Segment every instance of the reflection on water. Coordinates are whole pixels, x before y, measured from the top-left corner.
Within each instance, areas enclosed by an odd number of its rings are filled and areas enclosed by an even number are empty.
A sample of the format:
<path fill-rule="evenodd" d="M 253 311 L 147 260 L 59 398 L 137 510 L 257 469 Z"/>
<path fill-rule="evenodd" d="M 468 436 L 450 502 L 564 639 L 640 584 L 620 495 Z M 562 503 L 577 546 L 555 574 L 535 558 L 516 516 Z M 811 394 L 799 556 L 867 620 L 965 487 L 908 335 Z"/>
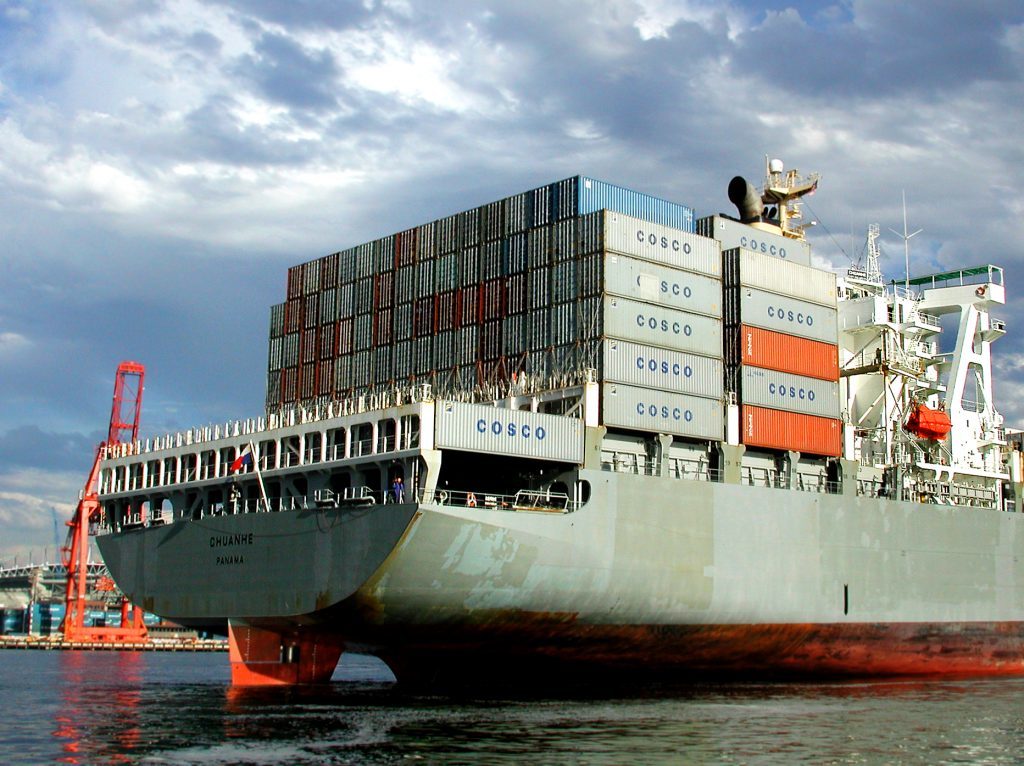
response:
<path fill-rule="evenodd" d="M 347 655 L 329 688 L 231 690 L 225 655 L 0 651 L 0 695 L 4 708 L 4 737 L 0 739 L 0 763 L 298 764 L 384 764 L 413 759 L 450 763 L 677 763 L 683 760 L 722 763 L 830 762 L 835 763 L 1019 763 L 1024 734 L 1019 698 L 1024 681 L 1000 680 L 822 684 L 700 685 L 670 689 L 541 694 L 535 697 L 494 698 L 407 694 L 393 686 L 388 670 L 371 658 Z"/>

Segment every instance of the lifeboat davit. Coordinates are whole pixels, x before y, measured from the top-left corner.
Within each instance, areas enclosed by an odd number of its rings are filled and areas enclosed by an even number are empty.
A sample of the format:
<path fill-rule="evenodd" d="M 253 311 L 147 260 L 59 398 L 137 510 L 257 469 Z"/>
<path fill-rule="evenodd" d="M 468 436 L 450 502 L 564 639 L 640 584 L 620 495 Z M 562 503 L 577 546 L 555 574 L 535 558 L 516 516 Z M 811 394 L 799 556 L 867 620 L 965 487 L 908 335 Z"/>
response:
<path fill-rule="evenodd" d="M 951 428 L 951 422 L 948 415 L 942 411 L 933 409 L 923 404 L 917 404 L 913 410 L 905 426 L 906 430 L 921 438 L 939 441 L 945 439 Z"/>

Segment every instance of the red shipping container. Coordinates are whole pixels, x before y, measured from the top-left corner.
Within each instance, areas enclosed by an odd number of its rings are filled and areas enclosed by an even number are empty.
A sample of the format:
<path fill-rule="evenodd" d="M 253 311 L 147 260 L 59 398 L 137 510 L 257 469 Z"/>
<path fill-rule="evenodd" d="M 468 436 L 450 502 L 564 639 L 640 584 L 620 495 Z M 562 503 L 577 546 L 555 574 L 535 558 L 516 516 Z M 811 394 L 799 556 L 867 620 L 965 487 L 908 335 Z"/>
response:
<path fill-rule="evenodd" d="M 836 345 L 802 338 L 746 325 L 740 325 L 740 360 L 742 364 L 831 381 L 839 381 L 838 349 Z"/>
<path fill-rule="evenodd" d="M 842 454 L 843 428 L 841 420 L 745 405 L 741 409 L 741 440 L 744 445 L 799 452 L 809 454 L 837 457 Z"/>
<path fill-rule="evenodd" d="M 297 390 L 298 368 L 287 368 L 282 370 L 281 387 L 281 395 L 282 403 L 288 403 L 296 401 L 297 397 Z"/>
<path fill-rule="evenodd" d="M 478 289 L 476 285 L 464 287 L 461 292 L 461 298 L 462 306 L 460 327 L 472 325 L 479 324 Z"/>
<path fill-rule="evenodd" d="M 339 253 L 335 253 L 321 258 L 320 275 L 320 289 L 325 290 L 333 288 L 337 285 L 338 278 L 339 258 Z"/>

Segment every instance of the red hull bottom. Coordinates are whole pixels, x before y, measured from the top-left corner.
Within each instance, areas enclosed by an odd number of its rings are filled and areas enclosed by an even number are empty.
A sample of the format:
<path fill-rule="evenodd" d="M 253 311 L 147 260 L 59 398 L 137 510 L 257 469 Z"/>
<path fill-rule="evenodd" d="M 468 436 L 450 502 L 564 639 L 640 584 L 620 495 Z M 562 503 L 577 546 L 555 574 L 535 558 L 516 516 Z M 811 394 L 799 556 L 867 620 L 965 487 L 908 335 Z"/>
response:
<path fill-rule="evenodd" d="M 337 637 L 328 634 L 297 630 L 280 632 L 268 629 L 235 624 L 229 621 L 228 627 L 232 685 L 237 687 L 318 684 L 329 682 L 345 646 Z"/>
<path fill-rule="evenodd" d="M 497 636 L 491 626 L 475 641 L 406 628 L 402 647 L 382 647 L 379 654 L 392 668 L 400 682 L 429 683 L 443 679 L 467 681 L 547 679 L 560 674 L 574 679 L 637 678 L 642 676 L 662 679 L 847 678 L 930 676 L 1024 676 L 1024 622 L 966 623 L 804 624 L 677 626 L 601 626 L 531 623 L 529 618 Z"/>
<path fill-rule="evenodd" d="M 580 624 L 573 615 L 503 614 L 474 624 L 435 626 L 414 625 L 374 626 L 363 624 L 341 636 L 332 630 L 336 621 L 295 630 L 229 625 L 233 685 L 240 686 L 328 683 L 347 640 L 385 660 L 401 683 L 428 685 L 451 682 L 484 686 L 491 684 L 533 684 L 563 677 L 568 680 L 651 679 L 854 678 L 926 676 L 1024 676 L 1024 623 L 1016 622 L 609 626 Z"/>

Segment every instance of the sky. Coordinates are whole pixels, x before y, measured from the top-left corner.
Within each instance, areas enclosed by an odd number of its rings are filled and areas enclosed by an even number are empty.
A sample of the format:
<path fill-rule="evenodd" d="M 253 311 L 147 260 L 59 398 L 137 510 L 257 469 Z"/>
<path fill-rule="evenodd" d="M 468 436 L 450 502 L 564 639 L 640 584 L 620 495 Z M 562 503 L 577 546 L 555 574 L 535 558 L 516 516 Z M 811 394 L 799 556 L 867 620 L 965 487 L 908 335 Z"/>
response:
<path fill-rule="evenodd" d="M 808 235 L 819 263 L 843 270 L 861 255 L 867 224 L 881 224 L 885 275 L 902 278 L 903 260 L 901 195 L 905 192 L 911 240 L 912 275 L 995 262 L 1008 270 L 1007 335 L 996 344 L 997 404 L 1010 426 L 1024 426 L 1024 306 L 1017 292 L 1024 239 L 1024 8 L 1018 0 L 845 0 L 829 3 L 728 0 L 442 0 L 422 4 L 404 0 L 236 0 L 0 0 L 0 565 L 53 558 L 109 418 L 115 369 L 122 359 L 146 364 L 142 436 L 263 413 L 269 306 L 284 299 L 287 267 L 571 175 L 584 174 L 692 206 L 699 216 L 733 211 L 725 192 L 733 174 L 761 184 L 766 154 L 823 177 L 806 215 L 819 223 Z"/>

